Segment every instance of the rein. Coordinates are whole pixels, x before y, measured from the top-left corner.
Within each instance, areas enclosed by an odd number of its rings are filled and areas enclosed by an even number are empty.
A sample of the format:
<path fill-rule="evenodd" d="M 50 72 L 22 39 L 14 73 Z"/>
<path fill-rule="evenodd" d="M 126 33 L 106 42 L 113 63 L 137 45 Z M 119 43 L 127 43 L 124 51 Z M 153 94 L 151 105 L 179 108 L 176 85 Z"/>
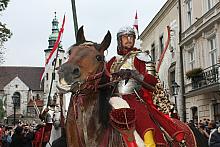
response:
<path fill-rule="evenodd" d="M 71 85 L 71 87 L 70 91 L 72 91 L 72 90 L 75 86 L 76 83 L 78 85 L 78 89 L 76 91 L 74 95 L 76 94 L 77 95 L 81 93 L 82 91 L 86 89 L 87 91 L 88 89 L 97 91 L 98 87 L 99 87 L 98 84 L 101 79 L 102 76 L 104 72 L 104 66 L 103 68 L 101 63 L 96 73 L 92 75 L 87 76 L 87 78 L 86 79 L 82 81 L 78 81 L 78 82 Z"/>

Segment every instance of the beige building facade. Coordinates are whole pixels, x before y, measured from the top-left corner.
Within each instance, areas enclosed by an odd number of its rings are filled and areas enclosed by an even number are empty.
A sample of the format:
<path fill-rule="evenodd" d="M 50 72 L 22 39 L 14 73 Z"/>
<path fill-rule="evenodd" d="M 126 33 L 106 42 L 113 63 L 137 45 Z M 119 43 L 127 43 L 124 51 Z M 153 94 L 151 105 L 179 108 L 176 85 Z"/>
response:
<path fill-rule="evenodd" d="M 165 27 L 169 26 L 171 30 L 170 35 L 170 42 L 167 50 L 164 55 L 158 74 L 161 81 L 164 86 L 164 89 L 170 93 L 170 100 L 177 104 L 178 112 L 182 120 L 186 121 L 193 120 L 197 122 L 204 119 L 208 119 L 218 121 L 220 120 L 220 80 L 219 76 L 220 72 L 219 66 L 220 58 L 220 0 L 167 0 L 167 1 L 150 23 L 141 34 L 142 45 L 141 45 L 143 50 L 149 50 L 153 59 L 157 67 L 166 43 L 165 43 L 169 36 Z M 172 83 L 175 82 L 181 86 L 180 90 L 177 96 L 172 96 Z"/>
<path fill-rule="evenodd" d="M 186 117 L 187 121 L 192 120 L 197 122 L 206 118 L 207 119 L 218 121 L 220 120 L 220 91 L 219 86 L 220 81 L 219 77 L 220 41 L 220 0 L 181 0 L 181 14 L 182 22 L 181 20 L 182 32 L 180 46 L 181 46 L 183 58 L 183 71 L 185 90 L 185 94 L 184 94 L 186 105 Z"/>
<path fill-rule="evenodd" d="M 177 104 L 177 110 L 182 120 L 183 118 L 184 108 L 184 104 L 183 104 L 181 91 L 181 89 L 177 95 L 173 96 L 172 86 L 173 82 L 175 82 L 179 85 L 181 85 L 180 61 L 179 44 L 178 46 L 179 38 L 179 18 L 178 14 L 179 12 L 178 5 L 178 1 L 176 0 L 168 0 L 156 15 L 150 23 L 141 34 L 140 38 L 141 38 L 142 42 L 141 46 L 143 50 L 149 50 L 153 60 L 156 64 L 157 68 L 159 63 L 160 58 L 162 58 L 162 54 L 166 48 L 166 42 L 167 42 L 169 38 L 167 26 L 168 27 L 169 25 L 170 29 L 170 41 L 166 51 L 165 52 L 163 59 L 161 61 L 161 65 L 158 71 L 158 75 L 160 80 L 163 85 L 165 90 L 169 93 L 170 97 L 170 99 L 172 102 Z"/>

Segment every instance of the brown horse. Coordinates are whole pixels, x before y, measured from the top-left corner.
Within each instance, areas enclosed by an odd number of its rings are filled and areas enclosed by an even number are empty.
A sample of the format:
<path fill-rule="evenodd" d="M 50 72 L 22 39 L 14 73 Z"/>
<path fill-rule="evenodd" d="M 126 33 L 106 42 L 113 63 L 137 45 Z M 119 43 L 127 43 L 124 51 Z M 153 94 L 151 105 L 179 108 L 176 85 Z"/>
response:
<path fill-rule="evenodd" d="M 111 40 L 111 36 L 110 32 L 108 32 L 101 43 L 99 44 L 86 40 L 84 36 L 83 27 L 81 27 L 77 33 L 76 44 L 70 48 L 70 55 L 68 61 L 61 66 L 59 70 L 59 76 L 60 76 L 58 88 L 62 91 L 67 92 L 69 91 L 73 93 L 69 106 L 66 121 L 66 131 L 67 147 L 96 147 L 100 146 L 105 147 L 107 146 L 112 147 L 121 147 L 125 146 L 120 135 L 116 130 L 112 129 L 109 123 L 109 114 L 111 110 L 111 107 L 108 101 L 112 93 L 112 86 L 106 86 L 100 89 L 100 84 L 106 79 L 103 79 L 103 75 L 107 75 L 104 67 L 105 63 L 104 58 L 104 51 L 109 47 Z M 174 120 L 174 122 L 178 123 L 186 134 L 185 137 L 187 147 L 195 147 L 196 145 L 195 138 L 188 126 L 178 120 Z M 173 141 L 171 146 L 179 146 L 179 144 Z"/>
<path fill-rule="evenodd" d="M 81 27 L 77 33 L 76 44 L 71 47 L 70 51 L 70 55 L 68 61 L 61 66 L 59 70 L 60 84 L 58 87 L 60 90 L 65 92 L 70 91 L 74 94 L 73 95 L 70 101 L 66 122 L 66 129 L 67 147 L 83 147 L 87 146 L 89 147 L 106 146 L 108 143 L 108 146 L 123 147 L 121 136 L 113 130 L 108 128 L 108 114 L 111 109 L 107 99 L 105 101 L 106 93 L 100 94 L 100 90 L 98 90 L 98 85 L 104 72 L 104 51 L 109 47 L 111 40 L 111 36 L 110 32 L 108 32 L 101 43 L 102 44 L 98 44 L 90 41 L 86 41 L 84 36 L 83 27 Z M 109 142 L 109 136 L 113 134 L 118 134 L 111 137 L 115 138 L 115 142 Z M 103 99 L 99 99 L 100 95 L 104 95 Z"/>

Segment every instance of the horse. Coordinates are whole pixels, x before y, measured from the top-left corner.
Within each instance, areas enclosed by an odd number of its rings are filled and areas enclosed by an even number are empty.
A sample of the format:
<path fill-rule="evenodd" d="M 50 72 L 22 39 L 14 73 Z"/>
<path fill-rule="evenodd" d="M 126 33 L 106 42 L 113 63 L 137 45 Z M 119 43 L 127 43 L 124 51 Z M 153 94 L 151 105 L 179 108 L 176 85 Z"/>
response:
<path fill-rule="evenodd" d="M 111 35 L 109 31 L 108 31 L 100 45 L 91 41 L 86 41 L 84 34 L 83 27 L 81 27 L 77 33 L 76 44 L 70 47 L 70 53 L 68 61 L 60 66 L 60 68 L 58 72 L 59 76 L 59 81 L 57 86 L 60 91 L 64 93 L 68 92 L 72 92 L 72 96 L 70 100 L 68 111 L 66 119 L 66 126 L 65 126 L 67 145 L 69 147 L 84 147 L 88 146 L 95 147 L 99 146 L 106 147 L 104 146 L 118 147 L 122 147 L 126 146 L 119 132 L 109 125 L 109 115 L 111 111 L 112 107 L 109 103 L 109 98 L 113 95 L 114 86 L 106 84 L 107 78 L 109 75 L 105 68 L 105 60 L 104 51 L 109 47 L 111 40 Z M 173 119 L 173 121 L 180 125 L 185 133 L 185 146 L 196 147 L 196 141 L 193 133 L 187 125 L 182 122 L 178 120 Z M 176 147 L 181 146 L 179 143 L 173 142 L 170 146 Z"/>
<path fill-rule="evenodd" d="M 76 44 L 71 47 L 71 52 L 68 61 L 61 66 L 58 72 L 59 76 L 59 82 L 58 89 L 65 92 L 70 91 L 74 93 L 70 101 L 66 119 L 65 130 L 66 132 L 67 146 L 72 147 L 76 147 L 89 146 L 93 147 L 100 146 L 101 144 L 105 145 L 108 140 L 107 136 L 113 135 L 108 132 L 113 131 L 108 128 L 108 114 L 111 108 L 109 104 L 104 102 L 103 94 L 100 94 L 100 90 L 98 89 L 98 85 L 101 81 L 101 78 L 104 73 L 104 61 L 105 63 L 104 55 L 104 51 L 109 47 L 111 40 L 111 35 L 109 30 L 100 44 L 95 43 L 91 41 L 86 41 L 84 34 L 83 27 L 81 27 L 77 34 L 76 40 Z M 123 146 L 122 141 L 120 139 L 120 135 L 116 133 L 111 137 L 118 139 L 118 142 L 111 142 L 114 147 Z M 102 90 L 105 96 L 108 95 L 104 91 L 106 90 Z M 99 95 L 103 95 L 101 99 Z"/>

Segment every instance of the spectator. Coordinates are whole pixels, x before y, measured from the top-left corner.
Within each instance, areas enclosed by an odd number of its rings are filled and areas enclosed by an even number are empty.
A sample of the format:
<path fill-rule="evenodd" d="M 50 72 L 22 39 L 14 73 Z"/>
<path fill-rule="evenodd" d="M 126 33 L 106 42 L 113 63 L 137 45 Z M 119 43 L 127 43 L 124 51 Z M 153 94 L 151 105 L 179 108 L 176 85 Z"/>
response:
<path fill-rule="evenodd" d="M 200 122 L 198 126 L 198 129 L 200 132 L 206 139 L 208 142 L 209 135 L 206 131 L 205 129 L 205 125 L 204 124 Z"/>
<path fill-rule="evenodd" d="M 206 131 L 209 135 L 215 128 L 216 130 L 216 123 L 214 121 L 210 121 L 208 124 L 208 126 Z"/>
<path fill-rule="evenodd" d="M 28 126 L 25 126 L 24 129 L 24 147 L 32 147 L 32 142 L 34 139 L 34 133 L 32 129 Z"/>
<path fill-rule="evenodd" d="M 0 124 L 0 147 L 2 147 L 3 143 L 2 145 L 2 138 L 4 134 L 2 133 L 4 133 L 3 128 L 2 124 L 1 126 Z"/>
<path fill-rule="evenodd" d="M 195 137 L 197 144 L 198 142 L 197 147 L 207 147 L 208 145 L 208 141 L 207 140 L 195 126 L 194 122 L 192 121 L 194 120 L 190 120 L 190 123 L 189 121 L 188 125 L 191 129 L 193 132 L 195 136 Z"/>
<path fill-rule="evenodd" d="M 19 126 L 18 125 L 15 129 L 15 131 L 13 135 L 12 134 L 12 139 L 11 146 L 9 147 L 24 147 L 24 140 L 22 132 L 23 134 L 23 127 Z"/>
<path fill-rule="evenodd" d="M 8 130 L 6 130 L 5 132 L 5 136 L 4 134 L 2 141 L 3 141 L 3 147 L 10 147 L 12 140 L 12 136 L 13 132 Z"/>
<path fill-rule="evenodd" d="M 211 132 L 208 143 L 209 145 L 209 147 L 220 147 L 220 127 L 217 129 L 215 129 Z"/>

